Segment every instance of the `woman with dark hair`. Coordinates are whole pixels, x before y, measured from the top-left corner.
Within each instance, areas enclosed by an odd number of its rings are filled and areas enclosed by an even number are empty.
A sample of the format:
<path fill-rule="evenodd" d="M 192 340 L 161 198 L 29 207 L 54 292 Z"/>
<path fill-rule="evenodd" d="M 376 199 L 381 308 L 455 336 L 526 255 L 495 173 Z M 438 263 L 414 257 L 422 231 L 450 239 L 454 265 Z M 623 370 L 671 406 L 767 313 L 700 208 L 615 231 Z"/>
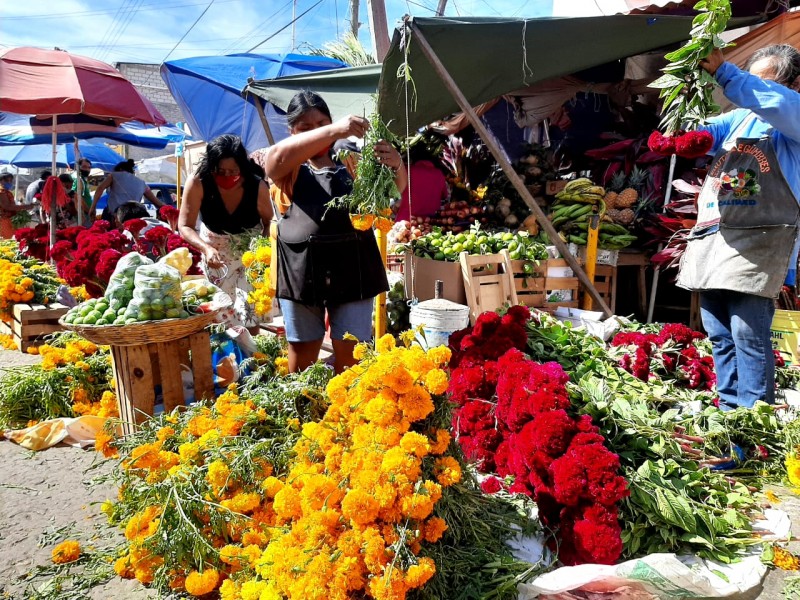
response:
<path fill-rule="evenodd" d="M 714 52 L 700 65 L 720 83 L 726 97 L 739 108 L 711 119 L 705 127 L 714 137 L 714 156 L 698 200 L 698 221 L 690 234 L 686 252 L 681 262 L 678 285 L 700 293 L 702 321 L 712 343 L 720 405 L 725 408 L 752 407 L 757 401 L 774 402 L 775 372 L 770 330 L 775 308 L 774 303 L 788 275 L 793 286 L 796 275 L 798 230 L 800 226 L 800 145 L 800 95 L 797 91 L 800 72 L 800 52 L 788 45 L 774 45 L 757 50 L 748 61 L 746 71 L 726 61 L 719 50 Z"/>
<path fill-rule="evenodd" d="M 347 195 L 352 189 L 353 181 L 346 168 L 331 157 L 331 149 L 335 142 L 353 136 L 362 139 L 370 124 L 362 117 L 349 115 L 335 122 L 324 100 L 313 92 L 305 91 L 295 95 L 288 106 L 287 119 L 291 136 L 271 147 L 265 158 L 266 173 L 274 183 L 273 198 L 282 216 L 278 224 L 277 291 L 289 345 L 289 371 L 301 371 L 317 360 L 326 329 L 326 312 L 330 324 L 336 372 L 354 364 L 353 351 L 355 343 L 350 336 L 362 341 L 372 338 L 372 309 L 375 296 L 388 289 L 386 273 L 372 231 L 358 231 L 354 229 L 347 210 L 328 207 L 332 199 Z M 406 172 L 399 152 L 385 140 L 375 144 L 375 154 L 380 162 L 394 170 L 398 189 L 401 193 L 406 184 Z"/>
<path fill-rule="evenodd" d="M 241 261 L 242 254 L 252 237 L 266 232 L 273 215 L 269 197 L 269 188 L 263 180 L 263 170 L 249 159 L 240 137 L 226 134 L 216 138 L 209 143 L 194 175 L 187 181 L 178 221 L 179 235 L 203 254 L 203 267 L 206 274 L 234 300 L 234 307 L 226 317 L 229 322 L 253 329 L 259 324 L 253 308 L 246 300 L 251 288 L 246 279 L 244 266 Z M 198 215 L 202 217 L 199 232 L 196 227 Z"/>
<path fill-rule="evenodd" d="M 130 159 L 116 164 L 114 169 L 96 189 L 90 211 L 90 217 L 94 219 L 97 203 L 107 188 L 108 196 L 106 207 L 103 209 L 102 218 L 114 226 L 116 211 L 122 205 L 129 202 L 141 202 L 144 195 L 155 206 L 160 207 L 165 204 L 157 199 L 146 183 L 134 175 L 134 161 Z"/>

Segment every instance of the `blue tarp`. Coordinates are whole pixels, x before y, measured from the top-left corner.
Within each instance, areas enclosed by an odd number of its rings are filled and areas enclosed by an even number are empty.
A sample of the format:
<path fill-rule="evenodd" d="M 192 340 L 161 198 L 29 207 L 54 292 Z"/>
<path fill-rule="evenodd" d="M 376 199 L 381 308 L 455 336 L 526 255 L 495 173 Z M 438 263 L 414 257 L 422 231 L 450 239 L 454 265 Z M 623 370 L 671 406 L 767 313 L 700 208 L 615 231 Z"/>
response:
<path fill-rule="evenodd" d="M 269 145 L 255 106 L 241 97 L 241 93 L 250 78 L 261 80 L 346 67 L 344 63 L 330 58 L 292 54 L 234 54 L 226 56 L 207 56 L 168 61 L 161 66 L 161 75 L 184 114 L 194 137 L 208 141 L 221 134 L 232 133 L 241 137 L 249 152 Z M 268 104 L 265 110 L 274 138 L 279 141 L 288 135 L 284 117 Z"/>
<path fill-rule="evenodd" d="M 0 163 L 5 163 L 22 168 L 43 168 L 52 166 L 52 146 L 48 144 L 16 146 L 8 146 L 0 147 Z M 110 172 L 116 164 L 125 160 L 123 156 L 102 144 L 80 140 L 79 147 L 81 156 L 87 158 L 92 162 L 92 166 Z M 63 168 L 73 167 L 75 161 L 74 150 L 74 143 L 68 144 L 59 144 L 57 150 L 57 166 Z"/>
<path fill-rule="evenodd" d="M 182 141 L 187 137 L 182 129 L 169 125 L 158 127 L 146 125 L 139 122 L 129 122 L 116 126 L 105 120 L 94 119 L 80 115 L 62 115 L 57 118 L 57 143 L 72 143 L 74 138 L 85 139 L 104 138 L 115 142 L 153 149 L 163 149 L 170 143 Z M 33 116 L 0 112 L 0 146 L 30 144 L 50 144 L 52 139 L 52 118 L 37 118 Z"/>

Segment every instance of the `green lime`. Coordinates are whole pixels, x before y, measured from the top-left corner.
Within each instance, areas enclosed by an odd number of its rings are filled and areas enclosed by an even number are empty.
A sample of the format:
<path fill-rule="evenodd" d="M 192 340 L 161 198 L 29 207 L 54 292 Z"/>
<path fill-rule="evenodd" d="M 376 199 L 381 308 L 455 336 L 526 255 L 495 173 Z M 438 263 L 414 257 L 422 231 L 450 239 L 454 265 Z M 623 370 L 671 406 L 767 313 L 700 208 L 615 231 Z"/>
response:
<path fill-rule="evenodd" d="M 83 323 L 86 324 L 92 325 L 96 324 L 97 320 L 98 319 L 92 315 L 94 314 L 89 314 L 91 315 L 87 316 L 83 319 Z"/>

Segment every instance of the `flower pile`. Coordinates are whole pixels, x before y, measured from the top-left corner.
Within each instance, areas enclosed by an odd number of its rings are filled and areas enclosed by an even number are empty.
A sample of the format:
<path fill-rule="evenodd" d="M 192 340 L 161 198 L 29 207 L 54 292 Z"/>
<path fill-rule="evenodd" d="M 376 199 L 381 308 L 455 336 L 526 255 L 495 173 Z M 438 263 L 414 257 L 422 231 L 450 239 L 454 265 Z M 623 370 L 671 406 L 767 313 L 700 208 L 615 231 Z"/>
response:
<path fill-rule="evenodd" d="M 59 286 L 62 282 L 58 278 L 50 265 L 44 264 L 37 260 L 25 257 L 18 250 L 17 244 L 12 241 L 1 241 L 0 246 L 0 319 L 7 322 L 11 321 L 13 317 L 13 304 L 32 302 L 43 304 L 48 304 L 54 300 Z"/>
<path fill-rule="evenodd" d="M 59 417 L 71 417 L 83 415 L 95 415 L 103 417 L 114 417 L 118 416 L 110 356 L 107 348 L 102 348 L 72 333 L 61 333 L 53 336 L 48 343 L 36 348 L 30 348 L 27 352 L 40 355 L 43 359 L 39 364 L 16 367 L 5 371 L 0 378 L 0 427 L 20 427 L 39 421 Z"/>
<path fill-rule="evenodd" d="M 197 267 L 201 258 L 198 252 L 168 227 L 157 226 L 140 235 L 146 224 L 142 219 L 135 219 L 125 223 L 124 230 L 131 235 L 112 229 L 109 222 L 102 220 L 95 221 L 90 227 L 75 226 L 56 231 L 56 242 L 48 253 L 48 231 L 46 223 L 35 227 L 17 230 L 15 237 L 19 242 L 20 248 L 25 255 L 43 261 L 53 257 L 58 274 L 71 286 L 83 286 L 90 297 L 101 297 L 115 268 L 121 257 L 135 250 L 156 260 L 179 247 L 187 247 L 192 254 L 193 261 L 192 274 L 200 273 Z"/>
<path fill-rule="evenodd" d="M 265 316 L 270 313 L 275 291 L 272 287 L 272 283 L 270 266 L 272 255 L 271 240 L 267 237 L 257 237 L 251 240 L 249 248 L 242 256 L 242 262 L 246 270 L 246 277 L 253 289 L 248 293 L 248 302 L 253 305 L 255 312 L 258 316 Z"/>
<path fill-rule="evenodd" d="M 527 341 L 525 326 L 531 314 L 523 307 L 513 307 L 503 316 L 493 313 L 481 314 L 472 330 L 464 330 L 451 337 L 453 355 L 450 391 L 459 408 L 454 412 L 453 423 L 465 455 L 477 461 L 482 472 L 493 473 L 512 482 L 508 491 L 530 496 L 537 502 L 541 522 L 558 533 L 551 544 L 564 564 L 602 563 L 613 564 L 623 552 L 617 504 L 628 495 L 626 480 L 619 475 L 620 458 L 605 447 L 603 437 L 588 415 L 573 416 L 566 386 L 569 377 L 558 363 L 535 363 L 521 352 Z M 499 491 L 504 485 L 492 476 L 483 483 L 486 492 Z"/>
<path fill-rule="evenodd" d="M 670 323 L 664 325 L 658 333 L 647 333 L 632 331 L 618 333 L 611 341 L 611 346 L 624 352 L 619 360 L 619 366 L 642 381 L 647 381 L 653 378 L 674 380 L 688 388 L 711 391 L 716 384 L 713 357 L 695 343 L 705 339 L 705 335 L 682 324 Z"/>

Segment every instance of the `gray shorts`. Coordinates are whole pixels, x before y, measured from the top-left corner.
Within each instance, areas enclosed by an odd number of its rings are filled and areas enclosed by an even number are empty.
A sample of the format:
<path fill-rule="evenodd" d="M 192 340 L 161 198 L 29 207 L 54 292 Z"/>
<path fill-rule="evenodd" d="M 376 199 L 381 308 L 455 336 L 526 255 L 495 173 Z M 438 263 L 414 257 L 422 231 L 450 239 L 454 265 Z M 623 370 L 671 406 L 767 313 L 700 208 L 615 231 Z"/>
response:
<path fill-rule="evenodd" d="M 328 317 L 330 321 L 331 339 L 336 340 L 343 340 L 346 333 L 355 337 L 360 341 L 367 341 L 373 337 L 373 324 L 372 319 L 374 303 L 374 297 L 333 306 L 327 308 Z M 324 339 L 326 329 L 325 316 L 326 307 L 310 306 L 286 299 L 279 299 L 280 306 L 283 316 L 287 341 L 291 343 L 308 342 Z"/>

